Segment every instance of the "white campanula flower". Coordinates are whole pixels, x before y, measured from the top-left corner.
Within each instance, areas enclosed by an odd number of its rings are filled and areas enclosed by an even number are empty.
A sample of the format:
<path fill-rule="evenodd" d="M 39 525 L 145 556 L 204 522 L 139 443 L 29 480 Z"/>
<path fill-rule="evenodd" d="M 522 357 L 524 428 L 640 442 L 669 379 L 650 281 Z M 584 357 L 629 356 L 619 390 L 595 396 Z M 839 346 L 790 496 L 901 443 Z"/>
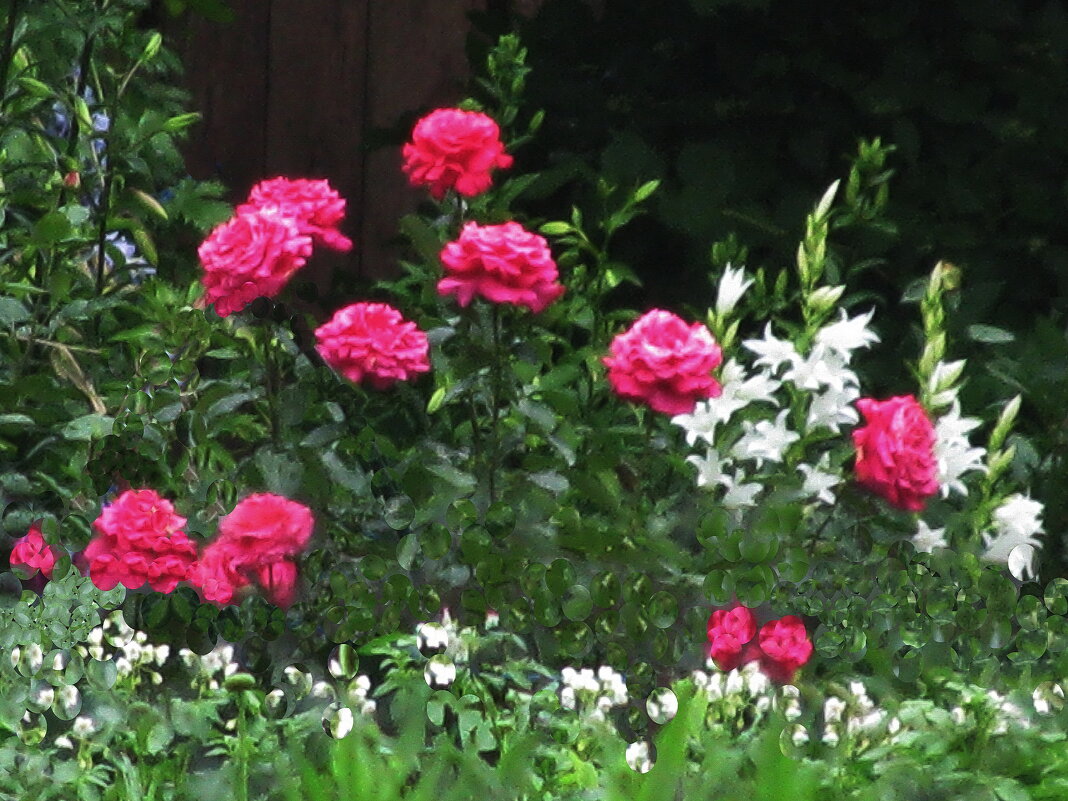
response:
<path fill-rule="evenodd" d="M 805 359 L 798 356 L 793 359 L 791 368 L 783 375 L 783 381 L 789 381 L 799 388 L 810 391 L 817 391 L 825 386 L 841 393 L 847 385 L 856 385 L 858 380 L 855 374 L 847 368 L 848 358 L 824 345 L 816 344 Z"/>
<path fill-rule="evenodd" d="M 721 318 L 733 310 L 749 286 L 753 283 L 753 279 L 745 279 L 744 268 L 739 268 L 734 271 L 728 263 L 719 283 L 716 302 L 716 314 Z"/>
<path fill-rule="evenodd" d="M 828 387 L 823 392 L 812 393 L 806 421 L 806 432 L 811 432 L 819 428 L 826 428 L 838 434 L 842 425 L 855 425 L 860 421 L 854 403 L 861 395 L 857 386 L 850 378 L 854 374 L 850 373 L 844 379 L 845 383 L 840 387 Z"/>
<path fill-rule="evenodd" d="M 821 457 L 819 463 L 815 466 L 802 463 L 798 465 L 798 470 L 805 476 L 802 492 L 809 496 L 829 505 L 834 505 L 836 498 L 831 490 L 841 482 L 841 477 L 828 471 L 829 465 L 829 455 L 825 452 Z"/>
<path fill-rule="evenodd" d="M 1040 517 L 1043 507 L 1041 503 L 1018 493 L 1009 497 L 993 513 L 996 534 L 983 534 L 985 549 L 983 559 L 1007 564 L 1013 575 L 1020 579 L 1025 576 L 1033 578 L 1035 574 L 1034 561 L 1037 549 L 1043 546 L 1034 536 L 1044 531 Z"/>
<path fill-rule="evenodd" d="M 687 457 L 687 462 L 694 464 L 698 468 L 697 484 L 698 488 L 720 486 L 730 486 L 732 481 L 723 471 L 720 454 L 714 448 L 708 448 L 704 457 L 695 454 Z"/>
<path fill-rule="evenodd" d="M 718 397 L 698 402 L 691 414 L 676 415 L 671 422 L 685 429 L 687 443 L 692 446 L 698 438 L 710 445 L 714 444 L 716 425 L 728 422 L 735 412 L 755 402 L 768 402 L 778 407 L 779 403 L 773 394 L 782 384 L 762 371 L 747 379 L 744 368 L 732 358 L 720 371 L 721 393 Z"/>
<path fill-rule="evenodd" d="M 799 434 L 786 428 L 786 418 L 791 410 L 783 409 L 774 422 L 763 420 L 754 424 L 750 421 L 743 421 L 743 435 L 734 446 L 731 452 L 735 458 L 755 460 L 758 468 L 762 467 L 764 461 L 781 462 L 787 447 L 801 438 Z"/>
<path fill-rule="evenodd" d="M 771 333 L 771 324 L 767 323 L 763 339 L 743 340 L 743 346 L 758 356 L 754 364 L 758 367 L 765 365 L 772 374 L 785 364 L 793 364 L 801 359 L 792 342 L 778 339 Z"/>
<path fill-rule="evenodd" d="M 973 471 L 986 472 L 986 467 L 981 463 L 986 451 L 980 447 L 973 448 L 968 440 L 967 434 L 981 424 L 980 420 L 973 418 L 961 418 L 959 401 L 954 400 L 951 409 L 939 417 L 935 425 L 936 440 L 935 453 L 938 466 L 938 481 L 941 487 L 942 498 L 948 497 L 952 490 L 963 496 L 967 496 L 967 489 L 960 479 L 965 473 Z"/>
<path fill-rule="evenodd" d="M 848 364 L 852 351 L 880 341 L 878 336 L 867 327 L 874 314 L 874 309 L 870 310 L 867 314 L 849 318 L 844 308 L 841 312 L 841 321 L 825 326 L 818 331 L 815 338 L 815 344 L 832 350 L 843 356 Z"/>
<path fill-rule="evenodd" d="M 755 497 L 762 490 L 762 485 L 758 483 L 743 483 L 745 475 L 741 470 L 736 470 L 726 493 L 722 501 L 723 506 L 728 509 L 738 509 L 745 506 L 756 506 Z"/>
<path fill-rule="evenodd" d="M 945 528 L 932 529 L 922 520 L 917 520 L 917 532 L 912 538 L 912 542 L 917 551 L 930 553 L 936 548 L 947 548 L 948 544 L 945 538 Z"/>

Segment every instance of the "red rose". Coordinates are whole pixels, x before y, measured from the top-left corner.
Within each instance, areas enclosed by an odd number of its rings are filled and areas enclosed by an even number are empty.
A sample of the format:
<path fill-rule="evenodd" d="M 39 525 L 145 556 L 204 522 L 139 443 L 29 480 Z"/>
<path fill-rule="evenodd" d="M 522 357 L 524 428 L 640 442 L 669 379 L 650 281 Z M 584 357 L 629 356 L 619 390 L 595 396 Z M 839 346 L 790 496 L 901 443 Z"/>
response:
<path fill-rule="evenodd" d="M 455 295 L 460 305 L 466 307 L 476 295 L 494 302 L 524 306 L 538 314 L 563 294 L 566 288 L 557 282 L 558 272 L 545 238 L 527 231 L 516 222 L 483 226 L 471 221 L 464 225 L 458 240 L 448 243 L 440 254 L 447 275 L 437 284 L 440 295 Z"/>
<path fill-rule="evenodd" d="M 305 264 L 312 251 L 312 239 L 301 231 L 293 219 L 267 210 L 240 214 L 216 227 L 199 247 L 198 254 L 205 273 L 202 279 L 206 290 L 205 303 L 215 303 L 216 312 L 224 318 L 261 296 L 274 297 L 295 272 Z"/>
<path fill-rule="evenodd" d="M 218 538 L 204 549 L 200 559 L 190 574 L 189 582 L 199 588 L 204 599 L 222 605 L 231 603 L 236 592 L 254 581 L 267 590 L 268 600 L 280 607 L 290 606 L 295 596 L 297 573 L 291 559 L 306 547 L 314 527 L 314 518 L 307 507 L 277 495 L 263 493 L 250 496 L 242 501 L 220 522 Z"/>
<path fill-rule="evenodd" d="M 419 120 L 413 129 L 412 141 L 403 147 L 403 169 L 413 186 L 428 186 L 431 194 L 436 200 L 441 200 L 448 189 L 454 189 L 463 196 L 472 197 L 485 191 L 492 185 L 491 172 L 494 168 L 509 168 L 513 162 L 512 157 L 505 153 L 497 124 L 484 113 L 454 109 L 438 109 Z"/>
<path fill-rule="evenodd" d="M 688 325 L 679 317 L 667 311 L 653 309 L 637 320 L 628 331 L 615 337 L 610 347 L 612 354 L 601 361 L 609 368 L 607 377 L 616 392 L 625 399 L 646 403 L 657 412 L 674 415 L 692 413 L 698 400 L 720 396 L 721 386 L 710 373 L 722 362 L 722 353 L 706 326 L 699 323 Z"/>
<path fill-rule="evenodd" d="M 50 546 L 45 542 L 38 522 L 34 522 L 31 526 L 27 534 L 17 541 L 10 554 L 10 563 L 13 567 L 18 566 L 23 568 L 31 574 L 38 569 L 46 579 L 51 579 L 55 562 L 63 556 L 62 552 L 54 546 Z"/>
<path fill-rule="evenodd" d="M 247 202 L 237 207 L 235 211 L 238 215 L 264 210 L 272 210 L 280 216 L 293 219 L 301 233 L 309 235 L 317 242 L 338 251 L 345 252 L 350 251 L 354 243 L 338 231 L 338 227 L 345 215 L 346 202 L 329 184 L 327 180 L 291 179 L 280 177 L 258 183 L 252 189 Z"/>
<path fill-rule="evenodd" d="M 743 647 L 752 640 L 756 632 L 756 624 L 753 614 L 747 607 L 738 606 L 728 610 L 715 610 L 709 618 L 707 631 L 709 644 L 706 649 L 707 654 L 721 670 L 728 671 L 734 669 L 741 663 Z"/>
<path fill-rule="evenodd" d="M 803 621 L 795 615 L 787 615 L 781 619 L 769 622 L 761 628 L 758 637 L 759 648 L 761 653 L 761 668 L 766 675 L 773 680 L 784 684 L 791 683 L 797 670 L 807 663 L 813 651 L 813 646 L 808 637 Z"/>
<path fill-rule="evenodd" d="M 426 335 L 414 323 L 405 321 L 398 310 L 385 303 L 355 303 L 337 311 L 330 321 L 316 329 L 317 350 L 328 364 L 355 384 L 367 378 L 376 389 L 387 389 L 399 380 L 407 380 L 416 374 L 428 372 L 431 368 L 428 360 L 429 344 Z"/>
<path fill-rule="evenodd" d="M 156 592 L 171 592 L 179 582 L 185 580 L 189 570 L 196 560 L 196 546 L 181 530 L 187 519 L 176 514 L 171 503 L 151 489 L 125 491 L 112 503 L 105 506 L 93 526 L 98 535 L 88 545 L 81 555 L 81 561 L 88 565 L 90 578 L 97 587 L 106 591 L 120 584 L 130 589 L 138 589 L 146 583 Z"/>
<path fill-rule="evenodd" d="M 856 406 L 864 416 L 867 425 L 853 432 L 856 455 L 855 471 L 858 483 L 884 498 L 893 506 L 910 511 L 922 511 L 927 498 L 938 492 L 937 463 L 934 451 L 936 440 L 935 430 L 923 409 L 912 395 L 894 397 L 884 401 L 859 399 Z"/>

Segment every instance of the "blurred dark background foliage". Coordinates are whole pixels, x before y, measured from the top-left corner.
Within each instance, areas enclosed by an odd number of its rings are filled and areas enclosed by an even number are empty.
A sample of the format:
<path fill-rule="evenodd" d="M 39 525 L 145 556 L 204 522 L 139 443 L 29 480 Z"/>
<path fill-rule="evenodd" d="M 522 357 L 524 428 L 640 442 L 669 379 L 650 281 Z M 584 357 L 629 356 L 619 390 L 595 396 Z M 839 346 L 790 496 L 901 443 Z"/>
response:
<path fill-rule="evenodd" d="M 1068 526 L 1068 507 L 1058 489 L 1067 481 L 1068 421 L 1062 400 L 1068 393 L 1068 232 L 1063 223 L 1068 186 L 1068 9 L 1058 1 L 857 2 L 835 10 L 777 0 L 607 0 L 594 7 L 580 0 L 547 0 L 531 18 L 492 2 L 485 13 L 472 15 L 471 64 L 483 63 L 487 40 L 514 29 L 529 50 L 526 104 L 547 111 L 539 136 L 516 152 L 516 172 L 541 172 L 544 176 L 526 197 L 533 213 L 594 202 L 588 183 L 570 180 L 596 169 L 621 187 L 656 178 L 663 182 L 646 215 L 633 221 L 615 240 L 613 257 L 632 265 L 645 286 L 618 300 L 639 309 L 660 305 L 701 315 L 715 296 L 709 277 L 725 258 L 773 272 L 792 266 L 806 211 L 833 180 L 845 177 L 861 137 L 891 147 L 884 174 L 868 176 L 889 188 L 882 209 L 830 239 L 859 311 L 877 305 L 875 323 L 884 343 L 861 366 L 867 386 L 878 397 L 912 391 L 902 360 L 919 356 L 918 309 L 899 301 L 942 258 L 962 268 L 963 282 L 952 318 L 949 358 L 968 358 L 971 379 L 961 394 L 965 414 L 1004 402 L 1006 390 L 1024 394 L 1016 470 L 1032 477 L 1033 495 L 1047 504 L 1043 579 L 1065 574 L 1064 532 Z"/>

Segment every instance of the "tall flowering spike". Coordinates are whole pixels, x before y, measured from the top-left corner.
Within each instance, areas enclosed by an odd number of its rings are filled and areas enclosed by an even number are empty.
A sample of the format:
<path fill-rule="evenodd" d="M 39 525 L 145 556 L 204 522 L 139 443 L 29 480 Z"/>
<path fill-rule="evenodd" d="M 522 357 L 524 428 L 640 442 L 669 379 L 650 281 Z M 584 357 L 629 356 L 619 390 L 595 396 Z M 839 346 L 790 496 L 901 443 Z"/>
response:
<path fill-rule="evenodd" d="M 345 307 L 336 312 L 330 321 L 316 329 L 317 350 L 328 364 L 355 384 L 367 379 L 376 389 L 387 389 L 398 381 L 406 380 L 431 369 L 428 358 L 429 346 L 427 336 L 413 322 L 405 321 L 398 310 L 384 303 L 357 303 Z"/>
<path fill-rule="evenodd" d="M 345 216 L 346 202 L 329 184 L 326 179 L 290 179 L 283 176 L 260 182 L 253 187 L 246 203 L 235 208 L 238 215 L 264 210 L 271 211 L 295 221 L 300 232 L 309 236 L 317 243 L 338 251 L 346 252 L 352 249 L 353 243 L 337 229 Z"/>
<path fill-rule="evenodd" d="M 715 610 L 709 618 L 707 629 L 708 645 L 705 651 L 721 670 L 729 671 L 741 664 L 744 648 L 753 638 L 757 631 L 755 620 L 751 610 L 743 606 L 737 606 L 729 610 Z"/>
<path fill-rule="evenodd" d="M 882 497 L 893 506 L 910 511 L 923 511 L 927 499 L 938 492 L 938 465 L 935 455 L 936 437 L 934 428 L 923 409 L 912 395 L 894 397 L 882 402 L 866 398 L 857 401 L 857 407 L 863 415 L 867 425 L 854 431 L 853 438 L 856 450 L 856 476 L 858 483 Z"/>
<path fill-rule="evenodd" d="M 419 120 L 414 127 L 411 141 L 403 147 L 403 169 L 413 186 L 426 186 L 435 200 L 441 200 L 449 189 L 453 189 L 461 195 L 471 197 L 485 192 L 492 184 L 491 170 L 511 167 L 514 159 L 505 152 L 497 123 L 484 113 L 451 108 L 436 110 Z"/>
<path fill-rule="evenodd" d="M 204 271 L 205 303 L 215 303 L 216 312 L 224 318 L 241 309 L 260 296 L 273 297 L 278 294 L 294 273 L 304 265 L 312 252 L 312 239 L 302 232 L 294 220 L 269 209 L 240 214 L 216 227 L 200 246 L 197 252 Z"/>
<path fill-rule="evenodd" d="M 628 400 L 645 403 L 658 412 L 673 415 L 692 414 L 698 401 L 720 396 L 721 386 L 711 373 L 722 362 L 722 353 L 707 327 L 699 323 L 688 325 L 679 317 L 668 311 L 653 309 L 641 317 L 625 332 L 615 337 L 610 347 L 610 355 L 601 360 L 609 368 L 607 377 L 617 394 Z"/>
<path fill-rule="evenodd" d="M 761 627 L 757 640 L 761 654 L 760 659 L 762 671 L 771 679 L 782 684 L 791 684 L 796 671 L 808 662 L 813 652 L 813 646 L 802 620 L 794 615 L 788 615 L 780 619 L 770 622 Z"/>
<path fill-rule="evenodd" d="M 253 494 L 241 502 L 220 522 L 218 538 L 206 547 L 189 575 L 189 582 L 199 589 L 204 599 L 220 605 L 232 603 L 237 592 L 255 582 L 265 590 L 269 601 L 281 607 L 290 606 L 295 596 L 297 573 L 293 558 L 303 551 L 311 537 L 314 526 L 314 519 L 308 507 L 280 496 L 268 493 Z"/>
<path fill-rule="evenodd" d="M 38 569 L 46 579 L 51 579 L 54 565 L 63 555 L 59 549 L 46 543 L 38 522 L 34 522 L 25 536 L 16 541 L 10 555 L 10 563 L 12 567 L 18 566 L 24 568 L 28 574 Z"/>
<path fill-rule="evenodd" d="M 466 307 L 476 295 L 493 302 L 525 307 L 536 313 L 541 312 L 564 293 L 565 287 L 558 282 L 558 271 L 545 238 L 528 231 L 516 222 L 484 226 L 470 222 L 465 224 L 458 239 L 447 244 L 440 254 L 446 275 L 438 284 L 438 293 L 443 296 L 454 295 L 461 306 Z"/>
<path fill-rule="evenodd" d="M 172 504 L 151 489 L 124 491 L 113 503 L 106 506 L 92 525 L 97 534 L 83 552 L 81 558 L 88 567 L 90 577 L 95 586 L 106 591 L 120 584 L 130 589 L 137 589 L 147 583 L 154 591 L 168 593 L 187 577 L 197 555 L 196 546 L 181 530 L 187 519 L 177 515 Z"/>

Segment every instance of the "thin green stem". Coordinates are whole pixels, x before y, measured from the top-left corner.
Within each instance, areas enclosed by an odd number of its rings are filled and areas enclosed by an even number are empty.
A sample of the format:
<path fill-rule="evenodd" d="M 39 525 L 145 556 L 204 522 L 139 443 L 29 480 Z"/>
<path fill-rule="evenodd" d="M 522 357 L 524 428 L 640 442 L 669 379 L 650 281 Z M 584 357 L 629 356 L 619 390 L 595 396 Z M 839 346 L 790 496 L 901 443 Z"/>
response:
<path fill-rule="evenodd" d="M 4 36 L 3 49 L 0 53 L 0 99 L 0 112 L 2 112 L 7 98 L 7 84 L 13 52 L 15 32 L 18 23 L 21 0 L 12 0 Z"/>
<path fill-rule="evenodd" d="M 277 394 L 280 382 L 279 366 L 276 360 L 272 344 L 272 328 L 269 318 L 264 318 L 263 325 L 261 330 L 264 362 L 266 370 L 267 384 L 266 389 L 272 440 L 275 446 L 279 446 L 280 440 L 280 424 L 277 405 Z"/>
<path fill-rule="evenodd" d="M 499 419 L 501 400 L 501 350 L 500 346 L 501 332 L 500 314 L 499 307 L 494 303 L 491 313 L 491 333 L 492 347 L 491 380 L 491 439 L 488 463 L 489 470 L 488 481 L 490 500 L 491 504 L 496 502 L 496 474 L 498 465 L 500 445 Z"/>

